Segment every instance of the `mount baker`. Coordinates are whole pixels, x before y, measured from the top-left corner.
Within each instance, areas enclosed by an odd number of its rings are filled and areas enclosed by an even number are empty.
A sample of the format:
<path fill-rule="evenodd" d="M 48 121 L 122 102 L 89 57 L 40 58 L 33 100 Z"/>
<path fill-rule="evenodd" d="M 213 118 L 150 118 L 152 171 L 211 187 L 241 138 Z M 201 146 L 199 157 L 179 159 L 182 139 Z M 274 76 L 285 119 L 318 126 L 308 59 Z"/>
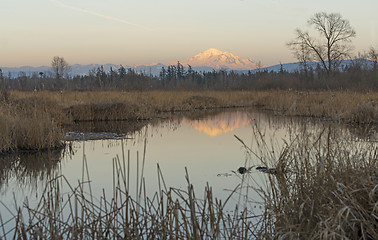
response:
<path fill-rule="evenodd" d="M 244 59 L 234 55 L 229 52 L 223 51 L 213 48 L 199 53 L 194 56 L 180 62 L 184 67 L 191 66 L 197 71 L 209 71 L 222 69 L 227 70 L 252 70 L 258 67 L 257 63 L 250 59 Z M 39 72 L 47 72 L 51 71 L 51 66 L 42 66 L 38 67 L 26 66 L 15 68 L 3 68 L 0 66 L 4 74 L 10 75 L 15 78 L 20 72 L 24 72 L 25 74 L 30 76 Z M 102 66 L 105 71 L 110 71 L 110 68 L 117 69 L 121 66 L 120 65 L 114 64 L 93 64 L 85 65 L 75 64 L 71 66 L 71 70 L 70 75 L 88 75 L 89 71 Z M 169 65 L 176 65 L 177 61 L 173 62 L 169 62 L 164 64 L 161 63 L 145 65 L 123 65 L 124 67 L 133 69 L 137 72 L 144 72 L 142 73 L 158 76 L 162 67 L 166 67 Z"/>
<path fill-rule="evenodd" d="M 238 70 L 251 70 L 257 68 L 257 63 L 250 59 L 243 59 L 237 56 L 236 56 L 229 52 L 224 52 L 214 48 L 211 48 L 198 54 L 186 60 L 179 62 L 185 66 L 189 65 L 193 67 L 209 67 L 215 69 Z M 171 65 L 175 63 L 171 63 L 167 65 Z"/>

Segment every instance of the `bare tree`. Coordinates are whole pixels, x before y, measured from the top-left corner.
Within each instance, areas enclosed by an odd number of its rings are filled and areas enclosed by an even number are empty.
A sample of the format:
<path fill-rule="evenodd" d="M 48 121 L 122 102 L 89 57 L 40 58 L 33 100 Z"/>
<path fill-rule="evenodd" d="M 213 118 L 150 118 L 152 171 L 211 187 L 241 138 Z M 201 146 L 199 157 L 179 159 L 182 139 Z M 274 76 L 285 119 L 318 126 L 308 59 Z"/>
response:
<path fill-rule="evenodd" d="M 68 64 L 63 57 L 54 56 L 51 65 L 56 79 L 60 79 L 62 78 L 69 73 L 71 69 Z"/>
<path fill-rule="evenodd" d="M 373 69 L 375 72 L 377 68 L 378 56 L 378 50 L 373 47 L 372 47 L 369 49 L 368 56 L 371 61 L 373 61 Z"/>
<path fill-rule="evenodd" d="M 316 60 L 320 62 L 324 70 L 329 74 L 336 69 L 340 60 L 348 57 L 351 50 L 352 49 L 350 44 L 351 40 L 356 34 L 354 30 L 351 26 L 348 20 L 342 18 L 341 14 L 335 13 L 329 13 L 322 12 L 316 14 L 308 20 L 308 24 L 315 29 L 319 36 L 319 39 L 312 36 L 307 32 L 297 29 L 296 32 L 297 38 L 288 44 L 288 45 L 294 52 L 299 61 L 308 60 Z"/>
<path fill-rule="evenodd" d="M 302 40 L 304 39 L 299 39 L 301 40 L 293 44 L 293 42 L 288 44 L 291 49 L 292 49 L 293 53 L 302 66 L 304 71 L 308 71 L 308 67 L 307 63 L 312 60 L 311 55 L 311 49 L 307 47 L 306 43 Z"/>

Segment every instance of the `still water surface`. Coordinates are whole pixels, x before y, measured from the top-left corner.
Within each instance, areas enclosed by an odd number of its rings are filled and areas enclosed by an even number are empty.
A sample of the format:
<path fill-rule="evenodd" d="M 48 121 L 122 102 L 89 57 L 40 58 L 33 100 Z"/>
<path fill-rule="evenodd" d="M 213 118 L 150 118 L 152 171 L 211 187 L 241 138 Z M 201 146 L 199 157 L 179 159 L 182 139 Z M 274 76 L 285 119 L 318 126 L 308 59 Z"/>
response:
<path fill-rule="evenodd" d="M 82 179 L 84 158 L 87 162 L 87 167 L 94 196 L 100 196 L 105 191 L 107 195 L 112 196 L 114 161 L 117 157 L 122 161 L 130 161 L 130 195 L 135 195 L 140 179 L 144 178 L 147 195 L 152 196 L 158 189 L 158 180 L 157 167 L 158 163 L 163 174 L 166 186 L 186 190 L 188 185 L 185 178 L 185 167 L 188 170 L 190 181 L 194 186 L 197 197 L 202 198 L 205 185 L 211 186 L 215 197 L 225 200 L 234 188 L 240 184 L 246 186 L 258 187 L 266 185 L 266 174 L 257 171 L 254 167 L 263 165 L 257 157 L 265 150 L 270 157 L 273 165 L 285 143 L 289 142 L 297 133 L 305 131 L 311 134 L 330 125 L 324 123 L 306 119 L 292 119 L 280 117 L 273 117 L 267 114 L 253 111 L 240 110 L 236 111 L 214 112 L 209 114 L 187 113 L 183 116 L 178 116 L 158 121 L 139 123 L 138 127 L 130 127 L 131 122 L 124 122 L 111 128 L 118 133 L 117 138 L 109 139 L 78 141 L 71 141 L 72 151 L 64 151 L 6 156 L 1 158 L 0 181 L 0 212 L 4 220 L 12 215 L 6 208 L 12 209 L 23 204 L 26 198 L 30 204 L 37 203 L 46 183 L 52 176 L 63 175 L 74 186 Z M 242 201 L 247 194 L 248 204 L 259 213 L 261 199 L 257 194 L 242 187 L 231 199 L 235 203 Z M 91 131 L 97 132 L 104 129 L 97 126 L 84 126 L 83 138 Z M 242 166 L 253 167 L 250 173 L 244 174 L 237 173 L 237 169 Z M 257 156 L 247 152 L 240 141 L 236 139 L 235 135 L 255 152 Z M 263 150 L 256 139 L 256 135 L 262 137 L 266 143 Z M 347 135 L 359 141 L 355 133 Z M 111 131 L 108 125 L 106 131 Z"/>

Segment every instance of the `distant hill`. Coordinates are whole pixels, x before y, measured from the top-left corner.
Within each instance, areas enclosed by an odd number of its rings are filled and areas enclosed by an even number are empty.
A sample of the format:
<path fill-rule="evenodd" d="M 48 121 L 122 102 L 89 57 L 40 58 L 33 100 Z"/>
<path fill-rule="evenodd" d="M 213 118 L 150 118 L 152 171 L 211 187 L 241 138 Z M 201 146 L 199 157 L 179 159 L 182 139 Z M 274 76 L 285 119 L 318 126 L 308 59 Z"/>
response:
<path fill-rule="evenodd" d="M 12 78 L 17 77 L 22 74 L 24 74 L 27 76 L 32 76 L 33 74 L 37 74 L 37 76 L 39 72 L 47 73 L 51 71 L 51 67 L 47 66 L 32 67 L 32 66 L 13 67 L 11 68 L 5 67 L 1 67 L 0 65 L 0 69 L 2 69 L 3 75 L 7 77 L 9 76 Z"/>
<path fill-rule="evenodd" d="M 298 62 L 293 63 L 279 64 L 263 68 L 253 70 L 255 73 L 255 71 L 259 71 L 278 72 L 282 70 L 289 72 L 294 72 L 304 68 L 303 67 L 302 64 Z M 369 68 L 373 66 L 373 61 L 371 61 L 367 59 L 356 59 L 352 60 L 342 60 L 339 67 L 339 70 L 342 71 L 344 70 L 346 66 L 349 66 L 357 62 Z M 319 65 L 320 67 L 320 62 L 307 62 L 308 69 L 309 68 L 316 69 Z"/>
<path fill-rule="evenodd" d="M 215 48 L 211 48 L 198 54 L 180 62 L 187 70 L 189 64 L 195 71 L 204 72 L 223 69 L 224 70 L 229 71 L 233 70 L 240 73 L 246 73 L 250 71 L 254 72 L 259 71 L 268 71 L 279 72 L 281 69 L 289 72 L 293 72 L 301 69 L 302 67 L 300 63 L 290 63 L 282 64 L 266 67 L 260 67 L 257 63 L 250 59 L 243 59 L 228 52 L 221 51 Z M 28 76 L 42 72 L 47 76 L 52 75 L 52 71 L 51 67 L 47 66 L 34 67 L 30 66 L 24 66 L 16 68 L 1 67 L 4 76 L 10 76 L 13 78 L 18 76 L 21 74 Z M 111 68 L 116 72 L 122 65 L 113 64 L 94 64 L 84 65 L 76 64 L 71 66 L 70 76 L 83 75 L 89 75 L 89 72 L 102 66 L 105 72 L 109 72 Z M 160 63 L 145 65 L 123 65 L 127 69 L 132 69 L 138 73 L 142 73 L 146 75 L 158 76 L 163 66 L 166 68 L 170 65 L 177 65 L 177 61 L 175 62 L 169 62 L 164 64 Z M 341 63 L 340 68 L 341 70 L 347 65 L 353 64 L 354 62 L 359 61 L 369 66 L 373 64 L 371 61 L 364 59 L 358 59 L 356 60 L 345 60 Z M 319 63 L 317 62 L 308 62 L 308 66 L 315 69 Z"/>
<path fill-rule="evenodd" d="M 215 48 L 211 48 L 198 54 L 188 59 L 179 62 L 185 67 L 192 66 L 195 71 L 208 71 L 224 69 L 225 70 L 249 70 L 257 68 L 257 64 L 250 59 L 243 59 L 228 52 L 221 51 Z M 34 67 L 30 66 L 26 66 L 15 68 L 0 67 L 3 71 L 3 74 L 7 76 L 11 73 L 11 77 L 17 77 L 22 72 L 29 76 L 42 72 L 47 75 L 52 74 L 51 67 L 47 66 Z M 71 70 L 70 74 L 73 76 L 78 75 L 88 75 L 90 70 L 96 69 L 102 66 L 107 73 L 111 69 L 115 70 L 119 69 L 121 65 L 113 64 L 94 64 L 84 65 L 76 64 L 71 66 Z M 164 64 L 160 63 L 144 65 L 122 65 L 127 69 L 131 68 L 132 69 L 139 73 L 143 73 L 149 75 L 158 76 L 163 66 L 164 67 L 168 67 L 168 65 L 177 65 L 177 61 L 173 62 L 169 62 Z"/>

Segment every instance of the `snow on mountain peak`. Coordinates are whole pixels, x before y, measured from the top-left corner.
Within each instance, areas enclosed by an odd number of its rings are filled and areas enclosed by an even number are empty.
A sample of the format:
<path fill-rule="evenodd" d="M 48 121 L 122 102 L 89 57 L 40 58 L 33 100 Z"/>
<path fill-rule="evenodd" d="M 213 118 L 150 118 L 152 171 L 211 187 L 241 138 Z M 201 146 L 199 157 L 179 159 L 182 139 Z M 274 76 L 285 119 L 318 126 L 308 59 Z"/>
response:
<path fill-rule="evenodd" d="M 222 69 L 220 68 L 227 69 L 239 70 L 256 69 L 258 65 L 250 59 L 243 59 L 237 56 L 236 56 L 229 52 L 224 52 L 220 50 L 214 48 L 210 48 L 182 62 L 182 64 L 186 65 L 190 65 L 194 67 L 199 66 L 204 66 L 213 68 L 218 69 Z"/>
<path fill-rule="evenodd" d="M 200 59 L 217 58 L 222 58 L 223 55 L 223 58 L 228 57 L 235 58 L 235 57 L 232 53 L 220 51 L 220 50 L 214 48 L 210 48 L 210 49 L 204 51 L 200 53 L 189 59 L 195 59 L 199 60 Z"/>
<path fill-rule="evenodd" d="M 213 48 L 209 48 L 209 49 L 198 54 L 195 56 L 208 56 L 206 57 L 217 55 L 221 55 L 225 53 L 226 52 L 223 52 L 217 49 Z"/>
<path fill-rule="evenodd" d="M 181 64 L 186 67 L 189 65 L 193 67 L 197 71 L 210 71 L 213 69 L 220 70 L 218 69 L 231 70 L 253 70 L 258 68 L 258 66 L 252 59 L 243 59 L 228 52 L 222 51 L 215 48 L 210 48 L 184 61 L 179 60 Z M 113 70 L 118 69 L 121 65 L 109 64 L 91 64 L 85 65 L 75 64 L 71 66 L 72 71 L 69 73 L 73 76 L 78 75 L 88 75 L 90 71 L 96 70 L 97 68 L 102 67 L 107 72 L 112 68 Z M 1 67 L 3 74 L 9 75 L 13 77 L 17 77 L 20 71 L 24 72 L 28 76 L 32 76 L 32 74 L 42 72 L 51 72 L 51 66 L 42 66 L 38 67 L 24 66 L 25 67 L 11 68 Z M 145 74 L 150 74 L 155 76 L 159 75 L 160 69 L 166 65 L 176 65 L 178 61 L 165 63 L 165 65 L 160 63 L 143 65 L 123 65 L 124 67 L 133 69 L 137 72 L 141 72 Z"/>

